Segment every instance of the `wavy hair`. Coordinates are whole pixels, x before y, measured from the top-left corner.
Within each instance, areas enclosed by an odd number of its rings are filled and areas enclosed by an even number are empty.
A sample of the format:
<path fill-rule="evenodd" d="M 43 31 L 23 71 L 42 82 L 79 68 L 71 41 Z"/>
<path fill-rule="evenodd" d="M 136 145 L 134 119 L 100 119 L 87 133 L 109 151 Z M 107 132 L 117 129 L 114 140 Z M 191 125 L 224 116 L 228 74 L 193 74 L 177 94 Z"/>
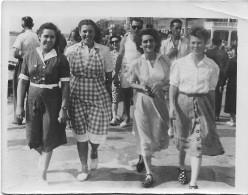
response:
<path fill-rule="evenodd" d="M 209 34 L 207 30 L 205 28 L 197 26 L 193 27 L 192 27 L 190 31 L 189 35 L 192 36 L 196 37 L 200 39 L 203 39 L 205 43 L 206 44 L 209 38 Z"/>
<path fill-rule="evenodd" d="M 156 44 L 155 48 L 155 52 L 158 53 L 159 53 L 160 48 L 161 44 L 161 39 L 158 33 L 155 29 L 147 28 L 142 30 L 138 33 L 136 35 L 134 38 L 134 42 L 136 43 L 136 47 L 138 51 L 139 51 L 143 54 L 144 52 L 142 48 L 140 47 L 142 43 L 142 36 L 145 35 L 151 35 L 154 39 Z"/>

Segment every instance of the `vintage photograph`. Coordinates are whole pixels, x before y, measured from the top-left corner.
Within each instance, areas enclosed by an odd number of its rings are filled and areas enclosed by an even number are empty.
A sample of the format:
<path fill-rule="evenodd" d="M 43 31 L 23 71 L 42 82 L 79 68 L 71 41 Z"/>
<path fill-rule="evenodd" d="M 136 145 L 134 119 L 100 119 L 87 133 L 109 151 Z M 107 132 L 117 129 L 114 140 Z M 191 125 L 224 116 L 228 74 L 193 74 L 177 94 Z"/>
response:
<path fill-rule="evenodd" d="M 133 7 L 125 15 L 121 7 L 128 10 L 129 6 L 119 2 L 106 2 L 103 7 L 101 2 L 71 2 L 67 1 L 55 2 L 6 2 L 2 3 L 2 56 L 2 88 L 5 92 L 2 101 L 2 148 L 1 159 L 2 193 L 11 194 L 25 193 L 30 194 L 78 193 L 82 194 L 95 193 L 224 193 L 245 192 L 248 187 L 240 188 L 240 177 L 237 173 L 237 159 L 243 159 L 237 156 L 238 140 L 236 132 L 243 129 L 237 122 L 243 117 L 238 114 L 238 72 L 242 65 L 239 58 L 240 42 L 243 31 L 238 28 L 245 18 L 223 12 L 206 11 L 198 6 L 180 3 L 173 5 L 168 3 L 167 10 L 175 9 L 182 10 L 186 9 L 185 14 L 171 12 L 163 13 L 158 7 L 167 5 L 165 1 L 154 5 L 153 15 L 132 13 L 140 4 L 133 3 Z M 149 2 L 143 2 L 144 9 L 151 9 Z M 118 10 L 111 13 L 114 8 Z"/>

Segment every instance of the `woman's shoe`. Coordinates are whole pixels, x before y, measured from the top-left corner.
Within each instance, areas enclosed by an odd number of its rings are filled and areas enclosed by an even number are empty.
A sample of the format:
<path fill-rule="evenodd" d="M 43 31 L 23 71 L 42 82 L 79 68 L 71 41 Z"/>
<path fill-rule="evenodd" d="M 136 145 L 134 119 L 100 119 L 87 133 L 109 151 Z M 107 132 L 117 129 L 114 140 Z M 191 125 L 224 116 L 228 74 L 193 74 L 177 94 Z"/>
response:
<path fill-rule="evenodd" d="M 86 173 L 82 172 L 78 174 L 77 179 L 77 180 L 81 182 L 86 180 L 88 176 L 88 173 Z"/>
<path fill-rule="evenodd" d="M 187 183 L 187 179 L 186 170 L 181 170 L 179 167 L 179 171 L 178 178 L 179 183 L 183 184 L 183 185 Z"/>
<path fill-rule="evenodd" d="M 225 123 L 228 125 L 234 127 L 236 125 L 233 121 L 229 121 Z"/>
<path fill-rule="evenodd" d="M 117 124 L 117 118 L 113 118 L 110 122 L 111 127 L 112 126 L 116 126 Z"/>
<path fill-rule="evenodd" d="M 144 170 L 145 166 L 142 155 L 139 155 L 139 160 L 136 166 L 137 170 L 137 172 L 142 172 Z"/>
<path fill-rule="evenodd" d="M 97 150 L 93 152 L 93 149 L 91 152 L 90 158 L 91 156 L 91 162 L 90 163 L 91 169 L 96 169 L 98 165 L 98 154 Z"/>
<path fill-rule="evenodd" d="M 190 186 L 189 184 L 189 189 L 199 189 L 197 185 L 193 186 Z"/>
<path fill-rule="evenodd" d="M 153 184 L 154 183 L 152 174 L 147 174 L 145 179 L 142 183 L 142 185 L 144 188 L 148 188 L 152 186 Z"/>

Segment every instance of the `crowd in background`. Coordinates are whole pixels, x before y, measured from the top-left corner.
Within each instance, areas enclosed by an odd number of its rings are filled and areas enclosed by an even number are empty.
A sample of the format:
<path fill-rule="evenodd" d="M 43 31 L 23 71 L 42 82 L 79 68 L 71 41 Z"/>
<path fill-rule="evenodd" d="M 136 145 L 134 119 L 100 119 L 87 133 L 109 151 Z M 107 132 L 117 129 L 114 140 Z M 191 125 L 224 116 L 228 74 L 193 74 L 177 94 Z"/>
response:
<path fill-rule="evenodd" d="M 231 114 L 227 125 L 235 126 L 236 122 L 237 49 L 236 44 L 227 52 L 222 46 L 222 40 L 217 37 L 212 38 L 212 46 L 207 48 L 209 35 L 203 27 L 193 27 L 186 37 L 181 36 L 182 23 L 181 19 L 173 19 L 170 24 L 170 30 L 168 34 L 164 34 L 149 25 L 144 28 L 141 18 L 130 18 L 130 31 L 121 35 L 102 36 L 101 32 L 94 21 L 88 19 L 80 21 L 77 27 L 71 31 L 67 41 L 55 24 L 49 22 L 42 25 L 36 34 L 32 31 L 33 23 L 32 17 L 23 17 L 22 22 L 24 32 L 18 36 L 13 46 L 13 54 L 19 61 L 15 69 L 15 81 L 14 90 L 15 108 L 14 124 L 21 125 L 24 117 L 24 101 L 27 93 L 26 114 L 26 124 L 28 144 L 40 154 L 39 165 L 42 181 L 46 183 L 46 175 L 53 150 L 66 142 L 65 128 L 67 121 L 77 142 L 77 149 L 82 169 L 76 178 L 80 181 L 86 180 L 91 169 L 96 169 L 98 165 L 98 147 L 106 141 L 109 125 L 119 125 L 124 128 L 133 124 L 133 131 L 137 139 L 139 158 L 137 165 L 137 171 L 146 170 L 146 177 L 142 183 L 142 187 L 151 187 L 154 182 L 153 173 L 151 169 L 152 159 L 152 154 L 168 147 L 170 138 L 174 137 L 178 152 L 179 165 L 178 180 L 181 184 L 189 183 L 189 189 L 198 189 L 197 181 L 202 161 L 202 155 L 214 156 L 223 154 L 224 150 L 218 136 L 215 122 L 220 120 L 221 101 L 223 92 L 226 85 L 226 96 L 224 112 Z M 191 156 L 191 178 L 189 182 L 186 174 L 185 161 L 186 153 Z M 123 110 L 120 117 L 117 112 L 119 101 L 123 101 Z M 88 160 L 88 151 L 91 147 L 90 156 Z M 131 111 L 134 117 L 131 122 Z M 133 105 L 133 111 L 129 108 Z"/>

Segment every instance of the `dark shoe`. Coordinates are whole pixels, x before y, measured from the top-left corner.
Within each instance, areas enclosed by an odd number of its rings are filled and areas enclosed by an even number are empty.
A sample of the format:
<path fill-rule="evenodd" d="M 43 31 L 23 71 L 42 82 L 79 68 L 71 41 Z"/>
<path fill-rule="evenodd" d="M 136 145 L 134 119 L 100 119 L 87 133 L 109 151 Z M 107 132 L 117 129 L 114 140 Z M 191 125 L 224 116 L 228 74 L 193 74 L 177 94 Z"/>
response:
<path fill-rule="evenodd" d="M 183 184 L 183 185 L 187 183 L 187 179 L 186 170 L 183 170 L 179 169 L 179 173 L 178 178 L 179 183 Z"/>
<path fill-rule="evenodd" d="M 22 121 L 13 121 L 12 124 L 17 125 L 22 125 Z"/>
<path fill-rule="evenodd" d="M 189 189 L 199 189 L 197 185 L 193 186 L 189 186 Z"/>
<path fill-rule="evenodd" d="M 220 120 L 219 116 L 218 118 L 217 116 L 215 119 L 216 122 L 219 122 Z"/>
<path fill-rule="evenodd" d="M 139 160 L 136 166 L 137 168 L 137 172 L 142 172 L 144 170 L 145 166 L 142 155 L 139 155 Z"/>
<path fill-rule="evenodd" d="M 147 174 L 145 179 L 142 183 L 142 185 L 144 188 L 148 188 L 152 186 L 154 182 L 153 181 L 153 176 L 151 174 Z"/>

